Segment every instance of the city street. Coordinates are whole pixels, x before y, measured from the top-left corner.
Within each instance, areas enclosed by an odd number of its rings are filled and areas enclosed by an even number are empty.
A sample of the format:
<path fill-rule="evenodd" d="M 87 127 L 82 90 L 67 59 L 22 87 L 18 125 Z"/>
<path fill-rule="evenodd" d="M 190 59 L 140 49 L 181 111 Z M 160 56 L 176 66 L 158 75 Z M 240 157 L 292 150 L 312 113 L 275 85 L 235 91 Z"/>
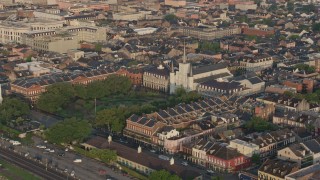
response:
<path fill-rule="evenodd" d="M 115 172 L 110 168 L 106 167 L 103 163 L 89 158 L 78 155 L 70 151 L 66 152 L 53 146 L 54 145 L 43 144 L 47 146 L 46 148 L 54 149 L 55 152 L 49 152 L 42 149 L 36 147 L 35 145 L 31 146 L 12 146 L 8 141 L 1 140 L 1 147 L 9 147 L 14 148 L 14 151 L 24 157 L 25 156 L 30 159 L 34 159 L 44 166 L 48 166 L 48 169 L 52 169 L 66 176 L 66 178 L 70 178 L 73 173 L 76 179 L 94 179 L 96 180 L 101 179 L 105 179 L 106 174 L 100 175 L 99 172 L 104 171 L 108 175 L 116 179 L 127 180 L 129 178 L 119 173 Z M 72 162 L 76 159 L 80 159 L 83 161 L 79 163 Z M 63 152 L 64 156 L 58 156 Z M 33 163 L 36 164 L 36 162 Z"/>

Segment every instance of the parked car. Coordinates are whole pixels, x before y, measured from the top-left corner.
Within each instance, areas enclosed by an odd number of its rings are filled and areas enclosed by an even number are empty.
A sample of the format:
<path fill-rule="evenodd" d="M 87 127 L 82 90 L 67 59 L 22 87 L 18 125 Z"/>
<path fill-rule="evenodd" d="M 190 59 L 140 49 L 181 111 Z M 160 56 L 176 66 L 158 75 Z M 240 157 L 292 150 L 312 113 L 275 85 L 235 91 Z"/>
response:
<path fill-rule="evenodd" d="M 184 161 L 181 163 L 183 166 L 188 166 L 188 162 Z"/>
<path fill-rule="evenodd" d="M 38 145 L 35 147 L 42 149 L 46 149 L 46 146 L 42 145 Z"/>
<path fill-rule="evenodd" d="M 160 159 L 169 161 L 170 159 L 170 158 L 164 155 L 159 155 L 158 158 L 160 158 Z"/>
<path fill-rule="evenodd" d="M 208 173 L 212 174 L 216 173 L 212 170 L 207 170 Z"/>
<path fill-rule="evenodd" d="M 64 155 L 65 157 L 65 153 L 63 152 L 59 152 L 58 155 L 59 156 L 63 157 Z"/>
<path fill-rule="evenodd" d="M 152 149 L 151 148 L 150 152 L 155 153 L 156 153 L 156 151 Z"/>

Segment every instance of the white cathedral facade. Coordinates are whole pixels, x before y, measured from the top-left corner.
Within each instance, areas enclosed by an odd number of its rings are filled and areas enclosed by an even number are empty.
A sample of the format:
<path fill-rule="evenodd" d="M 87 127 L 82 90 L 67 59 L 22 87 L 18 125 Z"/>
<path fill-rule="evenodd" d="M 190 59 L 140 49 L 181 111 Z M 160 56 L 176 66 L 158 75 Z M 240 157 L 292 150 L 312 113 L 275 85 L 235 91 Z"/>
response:
<path fill-rule="evenodd" d="M 170 78 L 170 94 L 174 94 L 177 88 L 182 87 L 188 91 L 192 91 L 197 90 L 198 84 L 208 79 L 229 78 L 233 76 L 229 70 L 227 69 L 227 65 L 223 63 L 222 63 L 211 65 L 195 68 L 189 63 L 186 62 L 187 58 L 186 57 L 185 47 L 184 46 L 184 51 L 183 62 L 179 64 L 179 69 L 178 71 L 174 71 L 173 66 L 171 67 Z"/>

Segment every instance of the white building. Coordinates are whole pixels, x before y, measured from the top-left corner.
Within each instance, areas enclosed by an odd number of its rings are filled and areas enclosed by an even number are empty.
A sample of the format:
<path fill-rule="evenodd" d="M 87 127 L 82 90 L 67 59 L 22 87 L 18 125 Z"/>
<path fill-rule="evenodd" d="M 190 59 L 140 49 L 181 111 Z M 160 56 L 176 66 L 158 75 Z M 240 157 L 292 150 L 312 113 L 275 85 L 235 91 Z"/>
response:
<path fill-rule="evenodd" d="M 22 38 L 21 38 L 23 34 L 32 31 L 46 31 L 61 28 L 63 27 L 63 21 L 52 21 L 24 22 L 8 22 L 8 21 L 0 24 L 0 42 L 3 43 L 8 43 L 13 42 L 22 43 Z"/>
<path fill-rule="evenodd" d="M 236 149 L 237 149 L 238 152 L 248 157 L 252 157 L 253 154 L 259 154 L 259 146 L 255 144 L 251 143 L 238 139 L 235 139 L 230 141 L 229 147 Z"/>
<path fill-rule="evenodd" d="M 183 62 L 179 64 L 179 70 L 174 72 L 173 68 L 171 69 L 170 76 L 170 94 L 173 94 L 177 88 L 182 87 L 188 91 L 192 91 L 197 90 L 197 86 L 198 86 L 200 82 L 204 81 L 206 79 L 216 79 L 217 77 L 222 78 L 232 77 L 233 76 L 227 68 L 226 64 L 222 63 L 206 66 L 195 68 L 193 68 L 191 64 L 186 62 L 186 58 L 185 47 L 184 49 L 184 53 Z"/>
<path fill-rule="evenodd" d="M 134 30 L 138 35 L 142 35 L 151 34 L 157 31 L 157 28 L 147 27 L 148 28 L 144 28 L 134 29 Z"/>

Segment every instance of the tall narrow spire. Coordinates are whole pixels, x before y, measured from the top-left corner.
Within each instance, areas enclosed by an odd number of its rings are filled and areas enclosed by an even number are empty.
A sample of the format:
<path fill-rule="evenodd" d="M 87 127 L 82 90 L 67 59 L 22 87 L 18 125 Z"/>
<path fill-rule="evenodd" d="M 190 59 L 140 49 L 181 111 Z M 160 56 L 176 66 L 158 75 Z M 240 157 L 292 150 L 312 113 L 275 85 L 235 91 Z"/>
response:
<path fill-rule="evenodd" d="M 192 66 L 193 65 L 190 65 L 190 69 L 189 76 L 192 77 L 193 77 Z"/>
<path fill-rule="evenodd" d="M 2 92 L 1 83 L 0 85 L 0 105 L 1 105 L 3 101 Z"/>
<path fill-rule="evenodd" d="M 173 60 L 171 62 L 171 72 L 174 73 L 174 69 Z"/>
<path fill-rule="evenodd" d="M 184 41 L 184 50 L 183 59 L 183 63 L 186 63 L 186 59 L 187 61 L 186 57 L 186 53 L 185 40 Z"/>

